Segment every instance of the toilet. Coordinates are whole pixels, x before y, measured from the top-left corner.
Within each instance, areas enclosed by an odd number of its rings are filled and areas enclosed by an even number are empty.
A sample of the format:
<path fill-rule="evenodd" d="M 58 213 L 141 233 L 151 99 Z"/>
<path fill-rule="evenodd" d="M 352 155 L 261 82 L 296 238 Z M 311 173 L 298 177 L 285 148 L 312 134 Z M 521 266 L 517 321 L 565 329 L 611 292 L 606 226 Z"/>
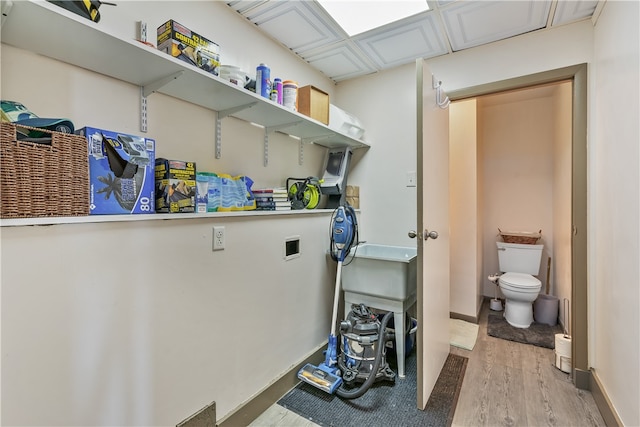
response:
<path fill-rule="evenodd" d="M 541 289 L 541 281 L 535 277 L 539 272 L 543 245 L 520 244 L 497 242 L 499 267 L 502 273 L 498 280 L 499 287 L 505 298 L 505 306 L 504 317 L 509 324 L 518 328 L 528 328 L 533 322 L 533 303 L 536 299 Z"/>

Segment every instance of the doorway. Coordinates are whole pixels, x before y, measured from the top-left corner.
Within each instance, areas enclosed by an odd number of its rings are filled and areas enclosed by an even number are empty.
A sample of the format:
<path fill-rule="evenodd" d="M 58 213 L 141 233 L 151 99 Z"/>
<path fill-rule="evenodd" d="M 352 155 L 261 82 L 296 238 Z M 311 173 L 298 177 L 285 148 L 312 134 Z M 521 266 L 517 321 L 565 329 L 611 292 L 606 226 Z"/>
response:
<path fill-rule="evenodd" d="M 572 332 L 572 376 L 575 385 L 580 388 L 589 389 L 587 326 L 587 230 L 586 205 L 587 195 L 586 172 L 587 160 L 586 156 L 587 100 L 587 64 L 581 64 L 574 66 L 464 89 L 449 94 L 449 98 L 454 102 L 496 93 L 565 81 L 570 81 L 572 85 L 571 92 L 572 117 L 571 122 L 571 191 L 571 201 L 570 205 L 571 217 L 571 274 L 570 323 Z"/>
<path fill-rule="evenodd" d="M 555 297 L 556 307 L 560 308 L 560 321 L 568 327 L 562 302 L 571 298 L 571 81 L 566 81 L 488 95 L 452 102 L 450 106 L 450 191 L 451 251 L 453 262 L 451 266 L 451 316 L 476 322 L 485 296 L 495 297 L 500 294 L 497 286 L 487 280 L 488 276 L 499 272 L 496 243 L 499 231 L 541 232 L 542 238 L 537 243 L 543 245 L 543 252 L 535 274 L 541 280 L 541 293 Z"/>

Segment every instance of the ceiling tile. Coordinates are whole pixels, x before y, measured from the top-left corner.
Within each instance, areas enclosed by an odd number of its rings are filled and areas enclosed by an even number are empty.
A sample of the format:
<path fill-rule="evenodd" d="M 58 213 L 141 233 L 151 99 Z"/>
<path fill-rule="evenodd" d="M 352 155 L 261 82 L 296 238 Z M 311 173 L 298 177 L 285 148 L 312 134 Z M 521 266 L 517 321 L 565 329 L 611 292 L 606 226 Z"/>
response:
<path fill-rule="evenodd" d="M 456 51 L 507 38 L 545 27 L 551 5 L 551 1 L 465 1 L 455 3 L 441 10 L 442 15 L 453 50 Z"/>
<path fill-rule="evenodd" d="M 365 53 L 369 55 L 376 65 L 382 68 L 387 68 L 413 62 L 417 58 L 428 58 L 448 53 L 439 25 L 436 21 L 434 12 L 424 12 L 411 17 L 353 37 L 354 41 Z"/>
<path fill-rule="evenodd" d="M 357 47 L 351 42 L 347 41 L 343 41 L 327 47 L 318 49 L 301 55 L 310 65 L 317 69 L 336 82 L 363 75 L 370 74 L 376 71 L 376 68 L 369 64 Z"/>
<path fill-rule="evenodd" d="M 591 17 L 595 11 L 598 1 L 594 0 L 589 1 L 585 0 L 578 0 L 576 1 L 559 1 L 554 15 L 552 25 L 560 25 Z"/>
<path fill-rule="evenodd" d="M 343 39 L 346 35 L 316 2 L 298 1 L 269 1 L 261 4 L 242 14 L 264 31 L 296 53 L 333 43 Z"/>
<path fill-rule="evenodd" d="M 551 25 L 559 25 L 589 18 L 603 0 L 425 0 L 433 9 L 350 38 L 316 0 L 227 0 L 227 4 L 268 36 L 278 41 L 312 66 L 336 82 L 413 62 L 417 58 L 430 58 L 474 47 L 545 28 Z M 367 7 L 367 2 L 396 0 L 361 0 L 360 7 Z"/>

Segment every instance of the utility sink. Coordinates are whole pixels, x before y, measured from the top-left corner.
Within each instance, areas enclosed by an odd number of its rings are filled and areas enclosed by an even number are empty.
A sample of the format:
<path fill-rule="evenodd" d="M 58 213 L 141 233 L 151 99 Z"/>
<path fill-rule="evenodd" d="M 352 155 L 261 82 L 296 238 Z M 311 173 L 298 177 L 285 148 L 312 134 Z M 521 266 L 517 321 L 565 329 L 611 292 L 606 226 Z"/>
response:
<path fill-rule="evenodd" d="M 344 262 L 342 273 L 342 287 L 343 291 L 370 295 L 376 297 L 395 300 L 404 301 L 416 294 L 417 248 L 393 246 L 366 243 L 353 247 Z"/>

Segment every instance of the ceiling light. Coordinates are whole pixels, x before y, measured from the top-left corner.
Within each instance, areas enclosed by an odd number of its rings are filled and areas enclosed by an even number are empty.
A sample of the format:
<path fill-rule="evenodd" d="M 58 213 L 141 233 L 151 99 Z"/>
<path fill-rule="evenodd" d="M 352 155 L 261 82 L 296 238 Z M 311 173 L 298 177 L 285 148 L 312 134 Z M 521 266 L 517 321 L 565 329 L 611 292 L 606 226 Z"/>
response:
<path fill-rule="evenodd" d="M 352 36 L 416 14 L 422 12 L 429 10 L 426 0 L 401 0 L 397 1 L 385 0 L 316 0 L 327 12 L 343 29 L 350 36 Z"/>

